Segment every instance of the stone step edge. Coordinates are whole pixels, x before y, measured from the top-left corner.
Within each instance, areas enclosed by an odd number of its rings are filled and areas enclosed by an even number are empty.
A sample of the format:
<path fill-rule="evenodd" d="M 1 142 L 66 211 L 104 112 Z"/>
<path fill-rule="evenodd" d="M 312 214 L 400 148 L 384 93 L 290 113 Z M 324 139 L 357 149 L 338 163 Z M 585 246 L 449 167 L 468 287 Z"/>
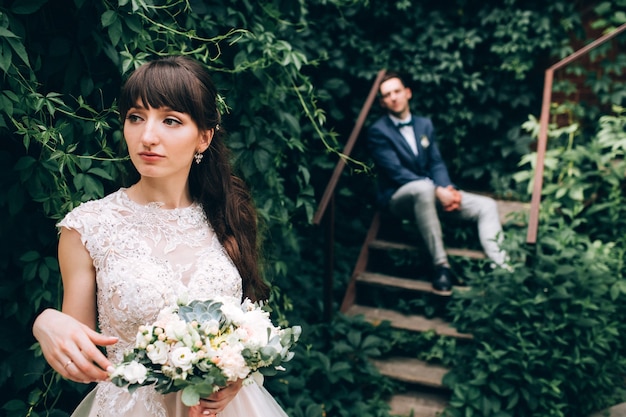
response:
<path fill-rule="evenodd" d="M 439 318 L 429 318 L 419 315 L 406 315 L 393 310 L 384 309 L 354 304 L 344 314 L 351 316 L 363 315 L 366 320 L 372 324 L 377 325 L 387 320 L 393 328 L 417 332 L 423 332 L 434 331 L 436 335 L 452 337 L 462 339 L 473 339 L 473 335 L 459 332 L 447 322 Z"/>
<path fill-rule="evenodd" d="M 415 358 L 401 357 L 391 357 L 382 359 L 369 359 L 382 375 L 383 375 L 395 380 L 407 383 L 414 384 L 437 389 L 448 390 L 443 384 L 443 377 L 450 370 L 442 366 L 430 364 Z"/>
<path fill-rule="evenodd" d="M 364 284 L 381 286 L 420 292 L 435 294 L 439 296 L 448 297 L 452 294 L 443 294 L 435 292 L 430 282 L 418 279 L 403 278 L 374 272 L 368 272 L 366 271 L 361 273 L 356 277 L 356 281 Z M 467 286 L 454 286 L 452 290 L 459 291 L 466 291 L 470 288 Z"/>
<path fill-rule="evenodd" d="M 369 249 L 390 250 L 417 251 L 421 249 L 419 246 L 406 243 L 392 241 L 379 239 L 376 239 L 369 243 Z M 485 259 L 486 255 L 482 251 L 469 249 L 457 248 L 447 248 L 446 252 L 448 256 L 457 257 L 463 257 L 473 259 Z"/>
<path fill-rule="evenodd" d="M 448 405 L 448 396 L 446 395 L 413 391 L 408 391 L 401 394 L 393 395 L 388 401 L 390 408 L 390 416 L 406 417 L 439 417 Z"/>

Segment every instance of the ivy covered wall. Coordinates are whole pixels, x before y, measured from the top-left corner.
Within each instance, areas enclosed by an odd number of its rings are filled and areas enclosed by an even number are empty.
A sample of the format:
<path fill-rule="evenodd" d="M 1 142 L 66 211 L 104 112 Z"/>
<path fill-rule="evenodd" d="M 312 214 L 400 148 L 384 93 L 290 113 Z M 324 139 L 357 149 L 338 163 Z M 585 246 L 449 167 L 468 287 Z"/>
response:
<path fill-rule="evenodd" d="M 33 343 L 29 325 L 39 308 L 60 305 L 61 290 L 56 254 L 55 221 L 80 202 L 99 197 L 116 188 L 123 180 L 126 162 L 114 103 L 124 76 L 147 59 L 162 54 L 185 53 L 203 61 L 210 68 L 224 98 L 225 125 L 238 169 L 251 185 L 266 231 L 267 277 L 275 284 L 274 301 L 282 318 L 315 324 L 320 318 L 323 261 L 319 233 L 309 225 L 320 194 L 378 69 L 396 69 L 406 73 L 414 90 L 413 110 L 433 117 L 447 162 L 459 183 L 512 196 L 526 195 L 512 178 L 520 158 L 531 150 L 533 137 L 521 127 L 530 114 L 538 114 L 544 67 L 570 53 L 575 42 L 588 42 L 584 28 L 591 24 L 600 33 L 626 21 L 624 1 L 445 0 L 433 3 L 402 0 L 274 0 L 270 1 L 128 0 L 5 0 L 0 6 L 0 178 L 0 250 L 0 331 L 11 339 L 0 347 L 0 408 L 10 416 L 67 415 L 86 388 L 54 378 Z M 322 407 L 323 397 L 301 377 L 281 398 L 295 415 L 342 415 L 384 413 L 376 401 L 385 389 L 373 376 L 370 384 L 331 389 L 337 400 Z M 593 57 L 592 65 L 575 67 L 599 101 L 564 108 L 571 120 L 588 120 L 600 114 L 600 106 L 624 101 L 626 88 L 617 77 L 626 67 L 624 53 L 613 53 L 608 46 Z M 342 180 L 338 213 L 344 233 L 338 243 L 344 249 L 338 270 L 347 270 L 364 227 L 354 208 L 371 207 L 372 175 L 362 164 L 353 163 Z M 364 393 L 351 401 L 364 407 L 342 411 L 341 398 Z M 315 357 L 326 358 L 328 346 L 313 342 Z M 368 167 L 368 156 L 357 146 L 355 157 Z M 567 92 L 573 88 L 565 79 L 555 88 Z"/>

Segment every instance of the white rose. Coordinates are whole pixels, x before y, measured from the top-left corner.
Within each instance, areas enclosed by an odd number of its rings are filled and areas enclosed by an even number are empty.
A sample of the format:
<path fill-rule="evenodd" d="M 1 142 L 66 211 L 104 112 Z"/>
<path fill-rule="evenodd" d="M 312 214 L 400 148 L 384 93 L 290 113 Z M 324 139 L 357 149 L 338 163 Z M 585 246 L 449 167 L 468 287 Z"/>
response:
<path fill-rule="evenodd" d="M 168 353 L 169 349 L 167 344 L 161 341 L 157 341 L 150 346 L 154 347 L 148 351 L 147 355 L 152 362 L 156 364 L 160 364 L 162 365 L 167 363 Z"/>
<path fill-rule="evenodd" d="M 135 361 L 131 361 L 131 362 L 121 368 L 120 372 L 121 376 L 131 384 L 137 383 L 142 384 L 146 380 L 148 371 L 145 366 Z"/>
<path fill-rule="evenodd" d="M 174 348 L 170 354 L 170 360 L 172 365 L 184 371 L 188 371 L 192 368 L 192 364 L 195 358 L 194 352 L 189 348 L 185 346 Z"/>

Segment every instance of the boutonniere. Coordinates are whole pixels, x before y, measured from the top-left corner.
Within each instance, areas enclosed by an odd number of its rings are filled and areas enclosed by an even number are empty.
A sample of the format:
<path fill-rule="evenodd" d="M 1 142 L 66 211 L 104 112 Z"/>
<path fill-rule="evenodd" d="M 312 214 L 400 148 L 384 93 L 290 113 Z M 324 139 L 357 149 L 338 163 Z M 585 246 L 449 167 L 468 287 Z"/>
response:
<path fill-rule="evenodd" d="M 422 135 L 420 141 L 422 147 L 424 148 L 428 148 L 430 144 L 428 137 L 426 135 Z"/>

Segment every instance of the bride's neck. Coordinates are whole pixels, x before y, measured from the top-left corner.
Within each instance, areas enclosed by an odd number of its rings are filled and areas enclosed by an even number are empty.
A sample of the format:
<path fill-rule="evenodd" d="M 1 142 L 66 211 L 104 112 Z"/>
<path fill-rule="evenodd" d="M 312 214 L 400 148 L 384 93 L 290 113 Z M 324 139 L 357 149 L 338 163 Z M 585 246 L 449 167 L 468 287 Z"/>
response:
<path fill-rule="evenodd" d="M 178 185 L 170 185 L 148 180 L 142 178 L 127 190 L 131 199 L 140 204 L 146 204 L 155 202 L 162 203 L 164 208 L 171 209 L 189 207 L 193 202 L 190 194 L 188 185 L 181 187 Z"/>

